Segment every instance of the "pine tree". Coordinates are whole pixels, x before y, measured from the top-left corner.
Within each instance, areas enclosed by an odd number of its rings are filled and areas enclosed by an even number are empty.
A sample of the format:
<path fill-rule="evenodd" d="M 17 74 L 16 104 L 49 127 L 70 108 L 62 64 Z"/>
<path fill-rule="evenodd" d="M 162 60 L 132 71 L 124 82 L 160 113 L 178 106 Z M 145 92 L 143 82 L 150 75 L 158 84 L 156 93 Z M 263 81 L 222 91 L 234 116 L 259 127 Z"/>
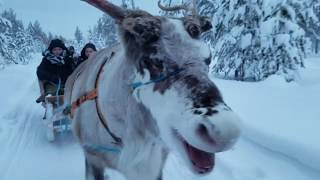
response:
<path fill-rule="evenodd" d="M 116 30 L 116 26 L 114 21 L 111 17 L 107 15 L 103 15 L 103 17 L 99 19 L 97 23 L 92 30 L 89 31 L 89 38 L 88 36 L 89 41 L 95 44 L 98 49 L 110 46 L 114 44 L 118 41 L 117 36 Z"/>
<path fill-rule="evenodd" d="M 212 34 L 206 37 L 212 48 L 216 63 L 213 68 L 213 72 L 216 76 L 227 79 L 232 79 L 246 81 L 257 81 L 262 80 L 273 74 L 283 74 L 287 81 L 294 80 L 300 67 L 303 67 L 303 60 L 305 53 L 305 49 L 304 45 L 306 40 L 303 29 L 299 27 L 297 20 L 294 18 L 296 15 L 292 7 L 286 3 L 281 2 L 258 0 L 218 0 L 214 3 L 203 5 L 206 3 L 199 3 L 200 7 L 200 12 L 213 17 L 214 30 Z"/>
<path fill-rule="evenodd" d="M 7 36 L 8 30 L 11 26 L 11 23 L 6 19 L 0 16 L 0 69 L 4 68 L 7 63 L 8 63 L 5 58 L 6 55 L 8 50 L 8 38 Z"/>
<path fill-rule="evenodd" d="M 74 39 L 75 38 L 73 43 L 72 43 L 76 50 L 79 51 L 80 51 L 82 47 L 83 47 L 85 42 L 83 34 L 77 25 L 74 35 Z"/>
<path fill-rule="evenodd" d="M 74 33 L 76 43 L 80 44 L 83 43 L 84 39 L 83 34 L 77 25 L 75 32 L 75 35 Z"/>
<path fill-rule="evenodd" d="M 13 9 L 8 9 L 10 10 L 4 10 L 1 14 L 2 17 L 10 21 L 11 25 L 11 27 L 9 31 L 13 34 L 17 32 L 22 31 L 24 28 L 23 23 L 22 21 L 17 19 L 16 15 Z"/>
<path fill-rule="evenodd" d="M 48 42 L 48 38 L 45 32 L 43 31 L 41 26 L 39 22 L 37 21 L 36 20 L 33 24 L 30 22 L 26 30 L 31 37 L 33 38 L 34 42 L 34 47 L 35 51 L 40 52 L 42 52 L 46 47 Z"/>
<path fill-rule="evenodd" d="M 136 9 L 135 2 L 135 0 L 130 0 L 131 2 L 131 7 L 132 9 Z"/>
<path fill-rule="evenodd" d="M 319 49 L 320 33 L 320 1 L 306 1 L 292 0 L 288 0 L 288 4 L 293 7 L 296 13 L 296 18 L 298 23 L 301 28 L 303 28 L 306 33 L 306 36 L 310 39 L 312 48 L 315 53 L 318 53 Z"/>
<path fill-rule="evenodd" d="M 6 31 L 1 38 L 6 39 L 6 44 L 4 50 L 3 56 L 4 62 L 3 64 L 5 65 L 13 63 L 15 64 L 22 63 L 24 64 L 28 62 L 30 58 L 30 54 L 33 52 L 32 45 L 33 47 L 32 37 L 28 35 L 23 26 L 23 25 L 22 21 L 17 19 L 16 15 L 12 9 L 2 11 L 1 16 L 2 18 L 7 20 L 8 24 L 10 24 L 10 25 L 6 30 Z"/>
<path fill-rule="evenodd" d="M 209 17 L 209 18 L 213 19 L 213 15 L 217 12 L 219 5 L 216 1 L 208 0 L 199 0 L 201 1 L 197 1 L 197 9 L 199 10 L 199 14 L 203 16 Z M 209 44 L 215 44 L 214 40 L 216 40 L 215 36 L 214 38 L 214 33 L 211 32 L 213 31 L 210 31 L 202 35 L 202 38 Z"/>
<path fill-rule="evenodd" d="M 54 36 L 50 31 L 47 36 L 48 37 L 48 41 L 46 43 L 47 47 L 48 46 L 52 39 L 53 41 L 54 37 Z"/>

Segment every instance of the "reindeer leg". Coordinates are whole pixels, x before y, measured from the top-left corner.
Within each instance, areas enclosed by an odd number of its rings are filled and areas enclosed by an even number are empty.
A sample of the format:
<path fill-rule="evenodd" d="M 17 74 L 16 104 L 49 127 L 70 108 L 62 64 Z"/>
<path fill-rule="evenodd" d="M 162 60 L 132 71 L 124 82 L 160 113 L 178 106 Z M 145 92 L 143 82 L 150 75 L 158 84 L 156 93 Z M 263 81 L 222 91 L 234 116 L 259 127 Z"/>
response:
<path fill-rule="evenodd" d="M 86 180 L 104 180 L 104 169 L 96 166 L 92 164 L 86 159 L 85 164 L 86 176 Z"/>

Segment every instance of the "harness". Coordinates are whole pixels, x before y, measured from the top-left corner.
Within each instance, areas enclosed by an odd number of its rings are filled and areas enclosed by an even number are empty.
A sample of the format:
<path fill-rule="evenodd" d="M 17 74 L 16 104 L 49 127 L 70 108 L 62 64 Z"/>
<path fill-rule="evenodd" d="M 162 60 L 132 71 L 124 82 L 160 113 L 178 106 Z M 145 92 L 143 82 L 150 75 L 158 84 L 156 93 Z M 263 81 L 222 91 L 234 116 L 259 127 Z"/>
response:
<path fill-rule="evenodd" d="M 79 97 L 76 101 L 72 102 L 71 107 L 71 117 L 73 117 L 75 112 L 81 105 L 87 101 L 89 101 L 94 100 L 95 102 L 98 116 L 101 123 L 113 139 L 115 144 L 122 145 L 122 140 L 110 131 L 109 127 L 107 126 L 107 122 L 106 118 L 102 115 L 101 109 L 98 102 L 98 84 L 100 77 L 101 73 L 103 72 L 103 68 L 106 63 L 107 63 L 109 59 L 111 59 L 114 54 L 114 52 L 112 52 L 109 58 L 106 58 L 100 67 L 95 81 L 95 85 L 94 89 L 90 91 Z M 158 83 L 163 81 L 167 79 L 172 76 L 174 76 L 181 72 L 184 69 L 179 69 L 166 75 L 161 75 L 158 77 L 152 80 L 145 82 L 140 82 L 142 81 L 132 83 L 131 86 L 133 91 L 140 88 L 140 87 L 154 83 Z M 97 151 L 102 151 L 118 152 L 118 150 L 116 150 L 100 146 L 92 145 L 87 145 L 84 147 Z"/>
<path fill-rule="evenodd" d="M 100 121 L 103 126 L 113 139 L 115 142 L 113 143 L 120 145 L 122 144 L 122 140 L 113 133 L 112 133 L 107 125 L 107 121 L 105 117 L 103 115 L 101 111 L 101 109 L 98 102 L 98 84 L 100 77 L 101 73 L 103 72 L 103 68 L 109 59 L 111 59 L 114 54 L 114 52 L 112 52 L 109 58 L 105 58 L 104 62 L 102 63 L 100 67 L 95 81 L 95 85 L 94 89 L 90 91 L 79 97 L 76 101 L 72 102 L 71 107 L 71 117 L 73 117 L 75 112 L 81 105 L 87 101 L 94 100 L 95 102 L 96 107 L 98 116 Z"/>
<path fill-rule="evenodd" d="M 161 75 L 158 77 L 149 81 L 145 82 L 140 82 L 142 81 L 132 83 L 131 86 L 133 89 L 134 90 L 139 88 L 140 87 L 151 84 L 156 83 L 162 82 L 163 81 L 167 79 L 172 76 L 174 76 L 181 72 L 184 69 L 179 69 L 175 71 L 167 74 L 168 75 Z"/>

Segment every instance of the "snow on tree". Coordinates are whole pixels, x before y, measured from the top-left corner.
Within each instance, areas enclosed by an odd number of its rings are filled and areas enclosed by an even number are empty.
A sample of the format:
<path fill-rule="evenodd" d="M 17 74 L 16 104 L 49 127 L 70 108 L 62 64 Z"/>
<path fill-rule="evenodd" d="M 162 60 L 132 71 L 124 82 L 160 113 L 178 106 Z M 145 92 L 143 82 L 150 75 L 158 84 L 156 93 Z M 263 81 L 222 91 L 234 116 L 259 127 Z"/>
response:
<path fill-rule="evenodd" d="M 50 45 L 48 44 L 52 41 L 50 40 L 53 40 L 55 36 L 50 32 L 49 32 L 47 36 L 48 38 L 47 46 L 48 45 Z"/>
<path fill-rule="evenodd" d="M 303 67 L 303 59 L 305 51 L 304 43 L 306 42 L 304 31 L 299 26 L 295 18 L 296 14 L 293 7 L 282 1 L 244 0 L 218 0 L 214 1 L 207 0 L 198 2 L 201 14 L 212 17 L 214 28 L 211 35 L 205 37 L 212 47 L 213 54 L 216 62 L 212 70 L 215 76 L 226 79 L 232 79 L 244 81 L 259 81 L 264 79 L 273 74 L 282 74 L 288 82 L 296 78 L 299 68 Z"/>
<path fill-rule="evenodd" d="M 319 21 L 316 23 L 315 24 L 317 24 L 315 29 L 316 29 L 315 31 L 320 33 L 320 25 L 319 27 L 320 19 L 320 1 L 314 1 L 313 8 L 313 12 L 314 10 L 315 15 L 318 19 Z M 313 50 L 316 54 L 320 53 L 320 39 L 318 38 L 316 39 L 311 39 L 313 43 L 312 45 Z M 314 26 L 316 25 L 312 25 Z"/>
<path fill-rule="evenodd" d="M 10 26 L 4 27 L 5 31 L 1 33 L 2 35 L 2 39 L 5 39 L 5 45 L 1 48 L 2 50 L 2 58 L 3 56 L 2 66 L 6 66 L 5 65 L 14 63 L 15 64 L 23 63 L 24 64 L 28 63 L 29 59 L 30 59 L 30 55 L 33 51 L 32 47 L 33 43 L 32 39 L 24 29 L 22 21 L 18 20 L 16 17 L 16 15 L 12 9 L 8 10 L 5 10 L 1 13 L 2 21 L 5 19 L 5 21 L 9 22 Z"/>
<path fill-rule="evenodd" d="M 103 17 L 99 18 L 98 22 L 97 23 L 92 30 L 89 30 L 89 38 L 88 36 L 89 41 L 96 45 L 97 48 L 99 49 L 105 47 L 107 47 L 114 44 L 118 41 L 116 30 L 116 26 L 114 21 L 111 17 L 107 15 L 103 15 Z"/>
<path fill-rule="evenodd" d="M 199 11 L 199 14 L 203 16 L 209 17 L 209 18 L 213 19 L 213 15 L 216 13 L 219 6 L 218 2 L 217 1 L 207 0 L 199 0 L 201 1 L 197 1 L 197 7 Z M 211 32 L 213 31 L 209 31 L 202 35 L 202 37 L 209 45 L 211 44 L 215 44 L 216 37 L 215 39 L 214 35 L 215 34 Z M 215 27 L 212 28 L 215 29 Z"/>
<path fill-rule="evenodd" d="M 77 25 L 75 32 L 74 37 L 75 35 L 75 39 L 77 43 L 82 43 L 84 39 L 83 34 Z"/>
<path fill-rule="evenodd" d="M 136 8 L 135 5 L 135 0 L 122 0 L 122 2 L 121 6 L 127 9 L 135 9 Z"/>
<path fill-rule="evenodd" d="M 312 48 L 316 54 L 319 50 L 320 32 L 320 1 L 310 1 L 292 0 L 288 0 L 288 4 L 290 4 L 294 9 L 296 13 L 296 19 L 299 26 L 303 28 L 306 33 L 306 36 L 309 37 L 312 43 Z"/>
<path fill-rule="evenodd" d="M 8 42 L 8 37 L 6 35 L 8 31 L 8 30 L 11 26 L 11 23 L 6 19 L 0 16 L 0 69 L 4 68 L 4 67 L 7 63 L 5 59 L 5 55 L 6 57 L 8 46 L 7 48 Z"/>
<path fill-rule="evenodd" d="M 42 52 L 46 47 L 48 45 L 48 41 L 49 41 L 47 36 L 45 32 L 43 31 L 41 26 L 39 22 L 37 21 L 36 21 L 33 23 L 30 22 L 26 30 L 31 37 L 32 37 L 34 44 L 34 50 L 38 52 Z"/>
<path fill-rule="evenodd" d="M 77 51 L 82 50 L 80 49 L 84 46 L 85 42 L 85 39 L 83 34 L 77 25 L 74 35 L 74 37 L 75 39 L 73 43 L 72 43 L 75 48 Z"/>

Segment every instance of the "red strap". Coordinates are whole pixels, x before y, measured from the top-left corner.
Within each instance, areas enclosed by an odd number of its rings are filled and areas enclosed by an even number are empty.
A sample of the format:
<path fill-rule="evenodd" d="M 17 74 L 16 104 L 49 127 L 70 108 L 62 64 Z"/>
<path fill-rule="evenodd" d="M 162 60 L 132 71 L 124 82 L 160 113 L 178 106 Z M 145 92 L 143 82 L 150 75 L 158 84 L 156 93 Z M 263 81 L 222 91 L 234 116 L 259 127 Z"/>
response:
<path fill-rule="evenodd" d="M 71 116 L 72 118 L 77 108 L 79 108 L 81 104 L 88 100 L 95 100 L 97 112 L 100 121 L 104 127 L 111 136 L 115 141 L 115 143 L 120 145 L 122 144 L 122 140 L 118 137 L 113 134 L 108 127 L 106 122 L 107 122 L 102 113 L 99 107 L 99 105 L 97 101 L 98 93 L 98 82 L 104 66 L 108 60 L 109 59 L 111 59 L 114 54 L 114 52 L 112 52 L 110 58 L 106 58 L 99 70 L 98 74 L 96 78 L 95 85 L 95 89 L 78 98 L 75 102 L 72 103 L 71 110 Z"/>
<path fill-rule="evenodd" d="M 73 117 L 74 113 L 76 110 L 78 108 L 85 102 L 89 100 L 93 100 L 97 98 L 98 94 L 97 96 L 98 92 L 97 94 L 97 89 L 94 89 L 84 95 L 80 97 L 75 101 L 72 103 L 71 110 L 71 117 Z"/>

